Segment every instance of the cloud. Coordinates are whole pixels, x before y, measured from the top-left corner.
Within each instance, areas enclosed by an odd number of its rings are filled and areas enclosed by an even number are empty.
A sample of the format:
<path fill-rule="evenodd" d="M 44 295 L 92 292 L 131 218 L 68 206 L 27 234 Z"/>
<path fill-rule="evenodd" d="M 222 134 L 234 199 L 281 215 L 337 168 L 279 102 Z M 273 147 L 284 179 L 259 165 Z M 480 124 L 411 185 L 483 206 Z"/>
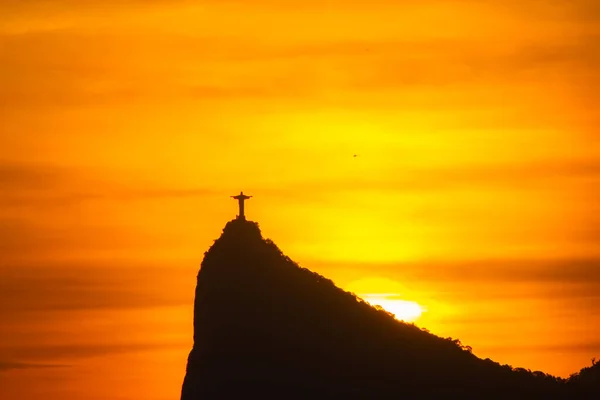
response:
<path fill-rule="evenodd" d="M 43 165 L 19 164 L 7 162 L 0 162 L 0 186 L 3 192 L 34 188 L 39 188 L 48 190 L 53 189 L 58 182 L 64 177 L 64 170 L 53 166 Z"/>
<path fill-rule="evenodd" d="M 154 186 L 147 187 L 121 184 L 105 177 L 106 173 L 99 171 L 91 171 L 74 167 L 62 167 L 51 165 L 4 162 L 0 162 L 0 205 L 4 207 L 15 207 L 34 206 L 39 207 L 68 206 L 91 200 L 124 201 L 132 201 L 150 199 L 205 197 L 217 194 L 215 190 L 207 188 L 173 188 Z"/>
<path fill-rule="evenodd" d="M 57 265 L 57 263 L 33 266 L 21 265 L 3 265 L 0 274 L 0 315 L 5 320 L 10 320 L 13 313 L 31 311 L 146 308 L 192 304 L 197 265 L 191 265 L 187 268 L 169 265 L 158 265 L 149 262 L 145 265 L 120 263 L 97 263 L 95 264 Z M 175 288 L 188 288 L 188 291 L 172 290 Z"/>
<path fill-rule="evenodd" d="M 461 282 L 479 282 L 486 281 L 501 284 L 522 282 L 537 283 L 554 283 L 590 286 L 589 291 L 594 287 L 600 289 L 600 259 L 594 258 L 581 258 L 577 259 L 525 259 L 521 260 L 509 259 L 476 260 L 460 262 L 435 262 L 427 266 L 415 264 L 388 266 L 387 269 L 409 269 L 425 279 L 440 280 L 456 279 Z M 582 290 L 581 295 L 587 295 Z M 587 294 L 594 293 L 588 291 Z"/>
<path fill-rule="evenodd" d="M 58 364 L 53 364 L 58 361 L 93 357 L 116 354 L 135 353 L 150 350 L 176 348 L 180 349 L 183 347 L 181 343 L 135 343 L 113 344 L 100 344 L 62 345 L 39 345 L 17 346 L 8 347 L 0 346 L 3 356 L 12 359 L 41 360 L 47 360 L 52 362 L 52 364 L 21 362 L 0 362 L 0 370 L 4 369 L 56 367 L 65 367 L 68 365 Z"/>
<path fill-rule="evenodd" d="M 598 33 L 576 30 L 564 17 L 552 23 L 570 34 L 562 37 L 548 33 L 535 40 L 502 38 L 496 30 L 491 37 L 479 35 L 480 26 L 449 33 L 447 37 L 429 35 L 413 24 L 397 31 L 375 30 L 375 34 L 335 35 L 336 29 L 316 29 L 305 36 L 285 29 L 285 18 L 294 14 L 293 5 L 274 12 L 274 4 L 264 4 L 265 12 L 256 23 L 277 21 L 278 40 L 272 40 L 271 30 L 238 28 L 243 10 L 213 3 L 206 12 L 227 17 L 222 25 L 202 24 L 178 31 L 178 27 L 192 25 L 193 19 L 178 20 L 172 15 L 168 27 L 152 23 L 134 34 L 128 29 L 118 32 L 101 24 L 95 29 L 68 26 L 49 31 L 37 31 L 0 36 L 0 84 L 3 88 L 0 103 L 4 109 L 21 108 L 26 109 L 76 107 L 85 105 L 118 106 L 134 104 L 256 99 L 274 99 L 326 101 L 328 92 L 340 91 L 362 102 L 370 92 L 394 92 L 394 102 L 404 104 L 414 102 L 412 91 L 436 89 L 420 100 L 430 106 L 440 103 L 449 108 L 466 105 L 481 106 L 482 101 L 500 103 L 499 94 L 515 93 L 525 84 L 539 85 L 544 82 L 571 86 L 583 96 L 593 97 L 589 87 L 598 81 Z M 348 30 L 362 8 L 372 13 L 371 27 L 386 24 L 374 22 L 381 17 L 391 18 L 394 11 L 402 18 L 411 18 L 398 10 L 370 9 L 361 4 L 343 17 L 312 3 L 305 12 L 318 25 L 349 20 L 337 28 Z M 425 6 L 408 8 L 426 20 L 436 13 L 416 12 Z M 487 90 L 474 93 L 464 88 L 473 85 L 485 85 Z M 498 2 L 479 9 L 477 13 L 500 7 Z M 459 96 L 449 86 L 462 85 Z M 461 10 L 468 9 L 469 2 L 458 2 Z M 527 15 L 540 15 L 537 6 Z M 132 14 L 123 26 L 138 19 Z M 526 19 L 518 22 L 528 28 Z M 487 45 L 492 40 L 499 45 Z M 254 10 L 247 4 L 243 9 Z"/>
<path fill-rule="evenodd" d="M 448 275 L 454 275 L 459 279 L 464 282 L 485 280 L 504 283 L 517 282 L 545 283 L 578 284 L 588 285 L 600 289 L 600 259 L 591 258 L 587 259 L 515 260 L 502 260 L 474 261 L 463 263 L 449 263 L 444 266 L 438 264 L 438 268 L 444 268 Z M 581 294 L 586 295 L 582 290 Z M 432 275 L 436 273 L 432 271 Z M 586 292 L 589 294 L 594 292 Z"/>
<path fill-rule="evenodd" d="M 411 289 L 415 289 L 414 285 L 421 290 L 427 291 L 428 285 L 442 291 L 436 294 L 454 297 L 464 294 L 468 299 L 475 294 L 490 299 L 511 299 L 536 298 L 540 296 L 547 298 L 570 298 L 598 310 L 597 305 L 600 300 L 600 258 L 544 259 L 507 259 L 496 259 L 452 261 L 430 261 L 395 263 L 357 263 L 312 261 L 312 267 L 331 276 L 339 270 L 355 270 L 366 271 L 401 282 Z M 447 287 L 447 294 L 442 290 Z M 464 290 L 470 287 L 474 290 Z"/>
<path fill-rule="evenodd" d="M 595 189 L 596 183 L 600 181 L 600 160 L 580 158 L 569 160 L 553 160 L 534 162 L 501 162 L 483 164 L 475 162 L 436 167 L 421 166 L 417 167 L 404 165 L 388 171 L 382 176 L 368 176 L 356 173 L 356 169 L 350 170 L 346 177 L 322 177 L 315 179 L 291 182 L 286 186 L 275 188 L 258 188 L 274 196 L 288 196 L 294 193 L 308 192 L 320 196 L 328 192 L 337 193 L 350 190 L 354 191 L 391 189 L 398 192 L 425 192 L 461 189 L 517 189 L 556 188 L 569 181 L 587 183 L 589 187 L 588 195 L 591 201 L 600 196 L 600 192 Z M 373 156 L 362 153 L 361 158 L 368 158 Z M 447 140 L 440 133 L 439 140 Z M 489 142 L 481 146 L 489 147 Z"/>
<path fill-rule="evenodd" d="M 4 361 L 0 360 L 0 372 L 9 370 L 18 369 L 28 369 L 51 368 L 61 368 L 68 367 L 68 365 L 54 364 L 44 364 L 28 363 L 9 361 Z"/>
<path fill-rule="evenodd" d="M 570 354 L 577 353 L 583 353 L 587 354 L 591 357 L 600 353 L 600 341 L 594 341 L 590 342 L 575 343 L 561 344 L 512 344 L 509 346 L 499 346 L 497 345 L 485 346 L 485 352 L 494 351 L 503 351 L 513 353 L 513 352 L 544 353 L 566 353 Z"/>
<path fill-rule="evenodd" d="M 144 251 L 163 246 L 179 246 L 176 238 L 158 230 L 152 231 L 138 228 L 144 221 L 123 219 L 133 208 L 141 206 L 154 207 L 157 202 L 162 203 L 161 210 L 177 210 L 181 203 L 197 199 L 198 203 L 207 202 L 216 195 L 225 197 L 231 194 L 204 187 L 176 187 L 131 179 L 129 183 L 125 173 L 116 174 L 111 171 L 91 170 L 84 168 L 55 166 L 49 165 L 0 162 L 0 249 L 3 265 L 20 260 L 49 260 L 56 256 L 60 258 L 67 256 L 94 258 L 98 253 Z"/>

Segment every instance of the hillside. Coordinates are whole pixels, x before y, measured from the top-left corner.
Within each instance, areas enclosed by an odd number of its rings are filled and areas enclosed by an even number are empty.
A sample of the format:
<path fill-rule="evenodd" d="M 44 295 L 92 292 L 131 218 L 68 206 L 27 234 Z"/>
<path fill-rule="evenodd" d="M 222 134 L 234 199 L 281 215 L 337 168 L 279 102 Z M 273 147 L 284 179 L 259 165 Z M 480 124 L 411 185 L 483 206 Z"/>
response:
<path fill-rule="evenodd" d="M 572 380 L 568 386 L 564 381 L 542 373 L 502 366 L 490 360 L 479 359 L 457 341 L 440 338 L 411 324 L 399 322 L 389 313 L 372 307 L 354 295 L 337 288 L 330 280 L 299 266 L 281 252 L 273 242 L 262 237 L 258 223 L 237 219 L 227 223 L 222 234 L 206 253 L 198 274 L 194 308 L 194 346 L 189 356 L 181 400 L 238 398 L 287 399 L 344 399 L 433 398 L 492 399 L 571 398 L 578 383 Z M 588 376 L 582 371 L 580 381 Z"/>

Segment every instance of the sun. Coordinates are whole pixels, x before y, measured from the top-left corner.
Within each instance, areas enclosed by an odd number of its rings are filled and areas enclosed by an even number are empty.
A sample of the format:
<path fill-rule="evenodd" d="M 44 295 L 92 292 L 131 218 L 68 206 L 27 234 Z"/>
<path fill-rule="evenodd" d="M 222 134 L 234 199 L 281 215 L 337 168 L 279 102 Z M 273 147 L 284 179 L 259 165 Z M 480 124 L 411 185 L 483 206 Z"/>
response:
<path fill-rule="evenodd" d="M 374 306 L 379 306 L 394 315 L 396 319 L 406 322 L 413 322 L 420 318 L 425 310 L 419 303 L 407 299 L 415 298 L 415 294 L 398 282 L 387 278 L 377 277 L 366 277 L 359 280 L 354 281 L 347 285 L 345 289 L 354 293 L 369 303 Z"/>
<path fill-rule="evenodd" d="M 414 322 L 421 316 L 424 310 L 419 304 L 413 301 L 394 299 L 397 295 L 377 294 L 367 294 L 361 296 L 365 301 L 374 306 L 378 305 L 395 316 L 395 318 L 401 321 L 408 322 Z"/>

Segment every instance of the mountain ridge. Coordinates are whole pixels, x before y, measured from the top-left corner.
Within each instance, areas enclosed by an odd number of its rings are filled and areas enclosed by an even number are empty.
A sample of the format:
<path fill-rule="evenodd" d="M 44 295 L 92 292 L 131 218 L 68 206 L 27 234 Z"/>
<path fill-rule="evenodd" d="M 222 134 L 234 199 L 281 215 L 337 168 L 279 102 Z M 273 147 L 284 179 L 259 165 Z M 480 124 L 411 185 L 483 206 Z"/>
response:
<path fill-rule="evenodd" d="M 263 238 L 258 223 L 235 218 L 227 223 L 221 235 L 205 253 L 197 279 L 194 306 L 194 344 L 189 356 L 181 396 L 182 400 L 247 397 L 251 394 L 267 398 L 392 398 L 402 396 L 412 398 L 435 398 L 452 394 L 465 398 L 571 398 L 572 391 L 566 381 L 541 372 L 503 366 L 491 360 L 478 358 L 458 340 L 439 337 L 412 324 L 400 322 L 383 309 L 374 307 L 354 294 L 338 288 L 331 280 L 300 266 L 284 254 L 272 240 Z"/>

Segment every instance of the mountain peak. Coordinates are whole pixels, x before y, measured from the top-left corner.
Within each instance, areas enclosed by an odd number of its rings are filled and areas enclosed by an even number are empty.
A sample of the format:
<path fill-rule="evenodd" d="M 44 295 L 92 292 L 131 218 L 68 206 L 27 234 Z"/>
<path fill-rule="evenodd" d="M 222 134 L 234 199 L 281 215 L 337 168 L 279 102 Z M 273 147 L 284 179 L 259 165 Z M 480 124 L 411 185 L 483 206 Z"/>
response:
<path fill-rule="evenodd" d="M 564 399 L 566 386 L 558 379 L 540 372 L 533 373 L 478 358 L 456 340 L 440 338 L 411 324 L 402 323 L 383 310 L 374 308 L 358 297 L 335 286 L 331 280 L 298 265 L 283 253 L 271 240 L 263 238 L 258 223 L 239 218 L 226 223 L 221 235 L 205 254 L 197 279 L 194 307 L 194 344 L 189 356 L 181 400 L 244 398 L 283 399 L 326 399 L 432 398 L 455 397 L 466 399 L 535 398 Z"/>
<path fill-rule="evenodd" d="M 244 238 L 248 239 L 252 238 L 257 239 L 262 239 L 262 234 L 258 223 L 253 221 L 242 219 L 232 219 L 234 220 L 228 221 L 224 228 L 222 233 L 221 238 Z"/>

